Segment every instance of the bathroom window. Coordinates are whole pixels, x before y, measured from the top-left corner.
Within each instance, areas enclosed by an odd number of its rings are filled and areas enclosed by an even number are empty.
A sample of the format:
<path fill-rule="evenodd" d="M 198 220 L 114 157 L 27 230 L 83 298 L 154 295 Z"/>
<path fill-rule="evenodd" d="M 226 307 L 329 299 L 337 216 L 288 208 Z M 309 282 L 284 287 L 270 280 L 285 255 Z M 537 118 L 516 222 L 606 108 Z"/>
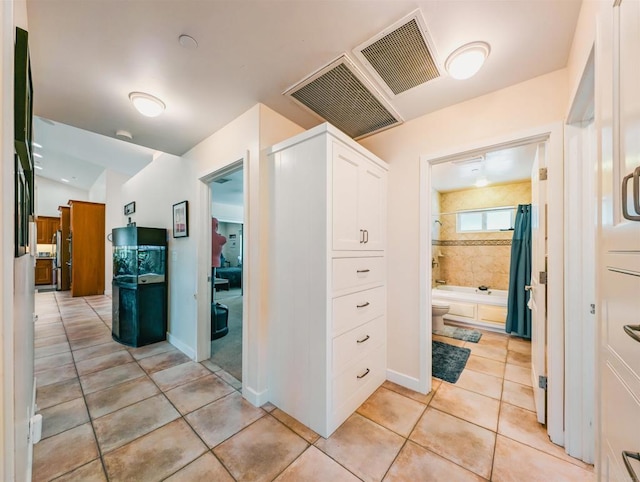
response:
<path fill-rule="evenodd" d="M 481 210 L 461 211 L 457 213 L 457 232 L 461 233 L 484 232 L 489 232 L 509 230 L 513 228 L 515 210 L 511 207 L 500 207 Z"/>

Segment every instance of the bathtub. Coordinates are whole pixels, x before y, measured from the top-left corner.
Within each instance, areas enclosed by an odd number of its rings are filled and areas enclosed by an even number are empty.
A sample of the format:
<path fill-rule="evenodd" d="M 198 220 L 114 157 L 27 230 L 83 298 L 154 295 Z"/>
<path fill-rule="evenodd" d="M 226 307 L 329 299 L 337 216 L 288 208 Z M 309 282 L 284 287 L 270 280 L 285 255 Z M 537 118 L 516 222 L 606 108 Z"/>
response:
<path fill-rule="evenodd" d="M 444 316 L 444 320 L 458 324 L 467 324 L 491 330 L 504 332 L 507 313 L 507 291 L 491 289 L 485 291 L 472 287 L 467 287 L 447 285 L 440 285 L 432 290 L 432 301 L 449 304 L 450 308 L 449 313 Z"/>

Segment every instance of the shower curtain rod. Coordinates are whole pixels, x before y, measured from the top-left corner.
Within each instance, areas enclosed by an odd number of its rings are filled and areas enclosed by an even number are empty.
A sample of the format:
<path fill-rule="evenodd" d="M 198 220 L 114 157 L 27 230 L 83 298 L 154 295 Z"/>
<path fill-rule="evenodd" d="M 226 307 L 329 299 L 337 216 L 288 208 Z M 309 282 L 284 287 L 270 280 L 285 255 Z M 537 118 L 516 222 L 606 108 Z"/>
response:
<path fill-rule="evenodd" d="M 468 212 L 478 212 L 495 210 L 506 209 L 518 209 L 518 204 L 513 206 L 499 206 L 487 208 L 471 209 L 452 212 L 440 213 L 432 213 L 432 217 L 444 215 L 449 215 Z"/>

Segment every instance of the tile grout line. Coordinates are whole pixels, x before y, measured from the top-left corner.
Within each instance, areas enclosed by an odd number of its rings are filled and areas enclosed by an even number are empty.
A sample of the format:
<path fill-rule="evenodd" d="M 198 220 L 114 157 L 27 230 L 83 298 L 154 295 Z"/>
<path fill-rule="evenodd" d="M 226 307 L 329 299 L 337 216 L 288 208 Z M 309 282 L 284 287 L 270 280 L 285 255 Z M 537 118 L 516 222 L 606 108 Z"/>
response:
<path fill-rule="evenodd" d="M 68 337 L 67 328 L 64 322 L 64 316 L 60 308 L 60 304 L 56 295 L 54 294 L 61 318 L 66 337 L 69 344 L 71 356 L 73 361 L 74 369 L 76 371 L 78 382 L 81 392 L 84 405 L 92 430 L 98 454 L 98 459 L 99 459 L 105 475 L 107 474 L 103 458 L 101 449 L 95 429 L 92 418 L 89 411 L 85 392 L 81 382 L 80 381 L 80 376 L 77 370 L 75 359 L 73 355 L 73 351 Z M 74 468 L 58 476 L 60 477 L 73 471 L 97 459 L 94 459 L 82 465 Z M 82 298 L 85 303 L 87 302 Z"/>

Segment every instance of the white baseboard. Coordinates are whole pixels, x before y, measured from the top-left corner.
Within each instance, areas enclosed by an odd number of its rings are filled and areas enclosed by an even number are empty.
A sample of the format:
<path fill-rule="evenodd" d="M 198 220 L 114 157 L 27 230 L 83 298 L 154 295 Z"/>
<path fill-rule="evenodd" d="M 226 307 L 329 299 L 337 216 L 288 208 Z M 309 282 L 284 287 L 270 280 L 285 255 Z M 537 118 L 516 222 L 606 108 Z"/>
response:
<path fill-rule="evenodd" d="M 242 393 L 244 398 L 255 406 L 260 407 L 268 402 L 268 390 L 266 389 L 260 392 L 257 392 L 251 388 L 247 386 L 243 386 Z"/>
<path fill-rule="evenodd" d="M 195 351 L 190 347 L 176 337 L 171 334 L 167 332 L 167 341 L 186 355 L 192 360 L 195 360 Z"/>
<path fill-rule="evenodd" d="M 387 368 L 386 376 L 387 380 L 414 391 L 422 393 L 427 393 L 420 387 L 420 383 L 419 379 L 395 371 Z"/>

